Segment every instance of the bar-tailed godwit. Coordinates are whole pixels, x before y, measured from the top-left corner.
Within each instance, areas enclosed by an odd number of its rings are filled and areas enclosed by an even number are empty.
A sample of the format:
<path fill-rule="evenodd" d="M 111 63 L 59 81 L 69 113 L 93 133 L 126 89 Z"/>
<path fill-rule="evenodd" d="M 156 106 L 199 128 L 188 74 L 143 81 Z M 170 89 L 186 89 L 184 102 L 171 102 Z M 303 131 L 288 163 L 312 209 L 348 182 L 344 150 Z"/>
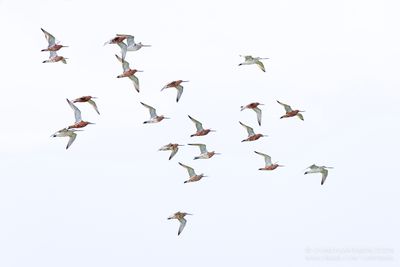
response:
<path fill-rule="evenodd" d="M 314 173 L 320 173 L 322 174 L 321 185 L 323 185 L 327 177 L 328 173 L 328 169 L 333 169 L 333 167 L 322 166 L 318 166 L 314 164 L 306 168 L 309 170 L 305 172 L 304 175 Z"/>
<path fill-rule="evenodd" d="M 268 59 L 270 58 L 266 58 L 254 57 L 249 55 L 243 56 L 242 55 L 240 56 L 245 58 L 245 61 L 239 64 L 239 66 L 244 65 L 248 65 L 257 64 L 258 67 L 264 72 L 265 72 L 265 68 L 263 62 L 262 64 L 261 60 Z"/>
<path fill-rule="evenodd" d="M 40 50 L 43 52 L 44 51 L 57 51 L 64 47 L 69 47 L 59 44 L 59 40 L 58 42 L 55 37 L 48 32 L 41 28 L 42 32 L 44 33 L 45 37 L 48 42 L 48 47 L 44 49 Z"/>
<path fill-rule="evenodd" d="M 177 212 L 172 215 L 173 216 L 168 217 L 168 220 L 172 219 L 176 219 L 180 222 L 180 226 L 178 232 L 178 236 L 179 236 L 185 227 L 187 221 L 186 220 L 184 217 L 187 215 L 192 215 L 192 214 L 184 212 Z"/>
<path fill-rule="evenodd" d="M 44 60 L 43 63 L 55 63 L 60 61 L 65 64 L 67 64 L 66 58 L 67 59 L 69 59 L 62 56 L 58 56 L 56 52 L 54 51 L 50 51 L 50 55 L 48 60 Z"/>
<path fill-rule="evenodd" d="M 279 104 L 283 106 L 286 112 L 287 113 L 279 118 L 283 119 L 281 118 L 287 118 L 296 116 L 302 120 L 304 121 L 304 118 L 301 112 L 305 112 L 306 111 L 301 111 L 297 109 L 295 110 L 292 109 L 291 106 L 290 106 L 279 101 L 277 101 Z"/>
<path fill-rule="evenodd" d="M 127 77 L 132 80 L 132 81 L 137 92 L 139 92 L 139 82 L 138 78 L 134 75 L 136 72 L 142 72 L 142 71 L 134 69 L 131 69 L 128 62 L 122 58 L 117 55 L 115 55 L 118 60 L 122 63 L 123 72 L 122 74 L 117 76 L 117 78 L 122 78 Z"/>
<path fill-rule="evenodd" d="M 207 149 L 205 144 L 195 143 L 190 143 L 192 144 L 187 144 L 193 146 L 198 146 L 200 150 L 200 155 L 195 157 L 194 156 L 194 160 L 199 159 L 208 159 L 214 156 L 214 155 L 218 155 L 221 153 L 217 153 L 214 151 L 209 152 Z"/>
<path fill-rule="evenodd" d="M 259 134 L 255 134 L 253 128 L 246 125 L 239 121 L 240 125 L 241 125 L 246 129 L 248 134 L 248 138 L 245 139 L 240 142 L 253 141 L 260 139 L 258 138 L 269 136 L 267 135 Z"/>
<path fill-rule="evenodd" d="M 94 100 L 92 99 L 96 99 L 96 97 L 88 96 L 82 96 L 82 97 L 74 99 L 72 102 L 75 103 L 81 103 L 86 102 L 93 106 L 93 107 L 98 114 L 100 115 L 98 108 Z"/>
<path fill-rule="evenodd" d="M 186 165 L 179 162 L 179 164 L 187 170 L 189 175 L 189 179 L 184 182 L 185 183 L 195 182 L 200 180 L 204 177 L 208 177 L 202 173 L 198 175 L 197 175 L 192 167 Z"/>
<path fill-rule="evenodd" d="M 123 42 L 119 42 L 117 43 L 118 45 L 121 49 L 121 54 L 122 58 L 125 58 L 128 51 L 136 51 L 142 48 L 143 47 L 151 47 L 151 45 L 147 45 L 140 43 L 142 42 L 136 43 L 135 44 L 134 37 L 134 36 L 126 34 L 117 34 L 117 37 L 125 37 L 127 42 L 127 44 L 126 44 Z"/>
<path fill-rule="evenodd" d="M 278 167 L 283 167 L 283 165 L 280 165 L 276 163 L 272 163 L 271 158 L 269 155 L 265 154 L 260 152 L 254 151 L 255 153 L 264 157 L 265 163 L 265 167 L 261 168 L 258 169 L 261 170 L 273 170 L 277 168 Z"/>
<path fill-rule="evenodd" d="M 170 149 L 171 153 L 169 157 L 169 161 L 170 160 L 175 156 L 179 149 L 179 146 L 183 146 L 184 145 L 180 145 L 176 143 L 170 143 L 166 145 L 165 145 L 158 150 L 161 151 L 169 151 Z"/>
<path fill-rule="evenodd" d="M 81 128 L 85 127 L 90 124 L 95 124 L 90 122 L 84 121 L 83 122 L 81 115 L 81 111 L 68 99 L 66 99 L 68 103 L 74 112 L 75 120 L 75 124 L 68 126 L 67 130 L 68 129 L 77 128 Z"/>
<path fill-rule="evenodd" d="M 51 137 L 69 137 L 69 140 L 67 145 L 66 148 L 67 150 L 70 147 L 76 138 L 77 134 L 75 132 L 80 131 L 81 130 L 71 129 L 63 128 L 65 129 L 62 129 L 53 134 Z"/>
<path fill-rule="evenodd" d="M 244 106 L 241 106 L 241 111 L 243 111 L 245 109 L 250 109 L 254 110 L 257 115 L 257 120 L 259 125 L 261 126 L 262 112 L 260 108 L 257 106 L 261 105 L 265 105 L 257 102 L 254 102 Z"/>
<path fill-rule="evenodd" d="M 208 129 L 204 129 L 201 122 L 200 124 L 200 122 L 189 115 L 188 116 L 193 123 L 195 124 L 197 130 L 198 131 L 190 136 L 191 137 L 198 136 L 202 136 L 206 135 L 210 132 L 215 132 L 215 130 Z"/>
<path fill-rule="evenodd" d="M 161 90 L 162 92 L 164 89 L 171 88 L 175 88 L 177 89 L 177 93 L 176 102 L 178 102 L 181 97 L 181 96 L 183 92 L 183 86 L 180 84 L 184 82 L 188 82 L 189 81 L 180 80 L 175 80 L 177 81 L 173 81 L 164 86 Z"/>
<path fill-rule="evenodd" d="M 158 116 L 156 113 L 156 109 L 151 106 L 148 105 L 142 102 L 140 102 L 144 107 L 148 108 L 150 115 L 150 120 L 143 122 L 144 124 L 151 123 L 157 123 L 163 120 L 164 119 L 171 119 L 162 115 Z"/>

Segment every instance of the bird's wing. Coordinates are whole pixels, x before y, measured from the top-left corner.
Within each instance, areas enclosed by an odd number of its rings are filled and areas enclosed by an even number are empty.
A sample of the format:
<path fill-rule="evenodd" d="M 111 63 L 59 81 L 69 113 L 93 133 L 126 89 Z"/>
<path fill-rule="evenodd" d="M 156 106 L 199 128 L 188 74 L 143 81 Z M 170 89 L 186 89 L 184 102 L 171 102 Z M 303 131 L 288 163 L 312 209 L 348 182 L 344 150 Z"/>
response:
<path fill-rule="evenodd" d="M 265 68 L 263 63 L 259 60 L 258 60 L 255 62 L 260 69 L 264 72 L 265 72 Z"/>
<path fill-rule="evenodd" d="M 177 91 L 177 95 L 176 102 L 178 102 L 181 97 L 181 96 L 183 92 L 183 86 L 179 85 L 176 87 Z"/>
<path fill-rule="evenodd" d="M 82 121 L 81 114 L 81 112 L 68 98 L 67 101 L 70 106 L 73 110 L 74 111 L 75 121 L 76 123 Z"/>
<path fill-rule="evenodd" d="M 324 169 L 322 169 L 321 172 L 322 176 L 321 185 L 323 185 L 326 179 L 328 174 L 328 170 Z"/>
<path fill-rule="evenodd" d="M 185 220 L 187 219 L 182 218 L 180 220 L 179 218 L 180 226 L 178 231 L 178 235 L 180 235 L 180 234 L 183 230 L 185 227 L 187 221 Z"/>
<path fill-rule="evenodd" d="M 292 111 L 292 108 L 290 106 L 279 101 L 277 101 L 279 104 L 283 106 L 286 112 L 287 113 Z"/>
<path fill-rule="evenodd" d="M 130 69 L 129 62 L 128 62 L 125 60 L 124 60 L 123 56 L 122 58 L 117 55 L 115 55 L 119 62 L 121 62 L 123 69 L 124 72 Z"/>
<path fill-rule="evenodd" d="M 201 154 L 206 153 L 208 152 L 206 148 L 206 145 L 205 144 L 195 143 L 191 143 L 193 144 L 189 144 L 187 145 L 197 146 L 199 147 Z"/>
<path fill-rule="evenodd" d="M 193 118 L 189 115 L 188 116 L 192 121 L 193 123 L 194 121 L 197 131 L 202 131 L 203 129 L 202 123 L 201 123 L 195 119 Z"/>
<path fill-rule="evenodd" d="M 91 105 L 92 105 L 96 112 L 100 115 L 100 113 L 96 104 L 93 100 L 88 100 L 87 102 Z"/>
<path fill-rule="evenodd" d="M 178 151 L 178 147 L 175 148 L 177 149 L 173 149 L 169 157 L 169 161 L 170 160 L 175 156 Z"/>
<path fill-rule="evenodd" d="M 271 157 L 268 155 L 260 152 L 254 151 L 256 154 L 263 156 L 265 161 L 265 165 L 268 166 L 272 165 Z"/>
<path fill-rule="evenodd" d="M 67 149 L 70 147 L 76 138 L 77 134 L 71 131 L 68 135 L 69 135 L 69 140 L 67 145 L 66 148 Z"/>
<path fill-rule="evenodd" d="M 299 117 L 303 122 L 304 120 L 304 118 L 302 114 L 300 113 L 299 113 L 295 116 Z"/>
<path fill-rule="evenodd" d="M 128 77 L 132 80 L 132 81 L 137 92 L 139 92 L 139 82 L 138 78 L 134 75 L 132 75 Z"/>
<path fill-rule="evenodd" d="M 245 127 L 248 133 L 248 136 L 251 136 L 255 134 L 253 128 L 250 127 L 246 125 L 241 122 L 238 122 L 244 127 Z"/>
<path fill-rule="evenodd" d="M 253 109 L 256 113 L 257 115 L 257 120 L 259 125 L 261 126 L 262 112 L 260 108 L 257 107 Z"/>
<path fill-rule="evenodd" d="M 128 35 L 127 38 L 127 46 L 129 47 L 130 46 L 134 46 L 135 44 L 134 40 L 134 36 Z"/>
<path fill-rule="evenodd" d="M 123 59 L 125 59 L 127 51 L 127 45 L 123 42 L 118 43 L 116 44 L 120 47 L 121 51 L 122 60 Z"/>
<path fill-rule="evenodd" d="M 245 55 L 245 57 L 244 55 L 245 61 L 252 61 L 254 58 L 253 57 L 249 55 Z"/>
<path fill-rule="evenodd" d="M 50 59 L 57 56 L 57 52 L 55 51 L 50 51 L 50 56 L 49 57 Z"/>
<path fill-rule="evenodd" d="M 196 176 L 194 169 L 191 167 L 183 164 L 179 162 L 179 163 L 182 167 L 186 168 L 190 177 L 194 176 L 195 174 Z"/>
<path fill-rule="evenodd" d="M 42 31 L 45 35 L 46 40 L 47 38 L 48 43 L 48 47 L 49 47 L 53 46 L 56 42 L 56 41 L 55 37 L 48 32 L 46 31 L 42 28 L 41 29 Z"/>
<path fill-rule="evenodd" d="M 142 102 L 140 102 L 142 105 L 149 109 L 150 114 L 151 118 L 155 117 L 157 116 L 156 111 L 156 109 Z"/>

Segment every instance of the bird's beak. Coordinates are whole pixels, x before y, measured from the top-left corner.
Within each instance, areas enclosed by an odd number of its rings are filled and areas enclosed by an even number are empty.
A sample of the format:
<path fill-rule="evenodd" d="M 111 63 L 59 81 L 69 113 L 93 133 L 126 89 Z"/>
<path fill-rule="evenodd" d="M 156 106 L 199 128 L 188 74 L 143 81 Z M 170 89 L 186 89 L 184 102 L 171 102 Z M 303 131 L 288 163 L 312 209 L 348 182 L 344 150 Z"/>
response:
<path fill-rule="evenodd" d="M 187 80 L 183 81 L 181 82 L 190 82 Z"/>
<path fill-rule="evenodd" d="M 210 132 L 216 132 L 216 130 L 210 130 Z"/>
<path fill-rule="evenodd" d="M 143 70 L 138 70 L 135 72 L 143 72 Z"/>
<path fill-rule="evenodd" d="M 88 122 L 88 124 L 94 124 L 96 123 Z"/>
<path fill-rule="evenodd" d="M 151 45 L 142 45 L 142 47 L 151 47 Z"/>
<path fill-rule="evenodd" d="M 262 135 L 262 137 L 268 137 L 268 135 Z"/>
<path fill-rule="evenodd" d="M 166 117 L 163 118 L 166 119 L 170 119 L 172 118 Z"/>

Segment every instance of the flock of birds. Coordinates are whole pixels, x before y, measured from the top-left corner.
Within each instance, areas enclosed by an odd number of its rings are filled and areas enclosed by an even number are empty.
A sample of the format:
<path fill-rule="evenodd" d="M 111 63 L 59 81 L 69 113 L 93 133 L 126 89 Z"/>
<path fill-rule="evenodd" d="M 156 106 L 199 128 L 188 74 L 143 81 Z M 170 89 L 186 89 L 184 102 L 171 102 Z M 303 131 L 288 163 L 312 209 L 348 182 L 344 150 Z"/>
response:
<path fill-rule="evenodd" d="M 140 42 L 136 43 L 133 35 L 121 34 L 115 36 L 103 45 L 114 44 L 119 46 L 121 50 L 121 56 L 115 55 L 122 66 L 123 73 L 117 76 L 117 78 L 129 78 L 133 83 L 134 88 L 138 93 L 140 92 L 139 79 L 134 75 L 141 70 L 132 69 L 126 59 L 127 52 L 136 51 L 144 47 L 150 47 L 150 45 L 145 45 Z M 94 100 L 97 97 L 89 96 L 83 96 L 72 100 L 66 99 L 74 113 L 75 121 L 74 123 L 54 133 L 51 137 L 69 137 L 66 150 L 72 145 L 77 136 L 77 132 L 88 125 L 93 123 L 82 120 L 81 111 L 75 104 L 80 103 L 87 103 L 93 106 L 94 110 L 100 115 L 98 108 Z M 53 63 L 58 62 L 67 63 L 67 58 L 58 55 L 57 51 L 64 47 L 69 47 L 60 44 L 53 35 L 41 28 L 48 43 L 48 47 L 42 50 L 50 53 L 49 59 L 42 62 L 45 63 Z M 285 118 L 296 117 L 303 121 L 303 110 L 294 109 L 289 105 L 276 101 L 284 108 L 285 112 L 281 117 L 281 119 Z M 144 122 L 144 124 L 157 123 L 169 118 L 163 115 L 158 115 L 155 108 L 147 104 L 140 102 L 143 106 L 149 110 L 150 118 Z M 322 174 L 321 185 L 323 185 L 328 175 L 328 170 L 333 167 L 321 166 L 313 164 L 307 168 L 305 174 L 318 173 Z M 190 143 L 187 145 L 199 147 L 200 154 L 193 159 L 209 159 L 218 154 L 214 151 L 208 151 L 206 145 L 202 143 Z M 190 137 L 198 137 L 207 135 L 215 130 L 204 128 L 202 123 L 189 115 L 189 119 L 193 122 L 196 128 L 196 132 L 190 135 Z M 277 163 L 273 163 L 270 156 L 264 153 L 257 151 L 253 151 L 257 154 L 263 157 L 266 165 L 258 170 L 271 171 L 284 166 Z M 176 102 L 179 102 L 184 88 L 182 84 L 189 81 L 184 80 L 176 80 L 165 85 L 161 90 L 162 91 L 168 88 L 175 88 L 177 92 Z M 268 135 L 256 133 L 253 128 L 239 121 L 240 125 L 246 129 L 248 136 L 241 142 L 246 142 L 255 141 Z M 258 125 L 261 126 L 262 120 L 262 110 L 259 108 L 264 104 L 254 102 L 240 107 L 242 111 L 247 109 L 252 110 L 256 113 Z M 197 175 L 193 168 L 180 162 L 177 163 L 188 171 L 189 178 L 184 183 L 196 182 L 207 176 L 202 173 Z M 246 55 L 243 62 L 238 65 L 256 65 L 265 73 L 265 67 L 261 60 L 268 59 Z M 177 234 L 180 235 L 186 224 L 185 215 L 193 215 L 185 212 L 176 212 L 167 219 L 176 219 L 181 223 Z M 176 143 L 170 143 L 161 147 L 159 151 L 171 151 L 169 158 L 170 161 L 177 153 L 181 145 Z"/>

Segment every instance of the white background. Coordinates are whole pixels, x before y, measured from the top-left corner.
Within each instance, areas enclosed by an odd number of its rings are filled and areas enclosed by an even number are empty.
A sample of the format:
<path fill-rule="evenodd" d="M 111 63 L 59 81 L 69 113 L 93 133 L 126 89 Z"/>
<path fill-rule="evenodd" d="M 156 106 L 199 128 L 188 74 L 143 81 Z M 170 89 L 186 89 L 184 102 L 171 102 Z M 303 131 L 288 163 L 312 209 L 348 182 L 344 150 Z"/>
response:
<path fill-rule="evenodd" d="M 294 1 L 109 1 L 105 3 L 76 1 L 0 1 L 0 71 L 0 114 L 1 124 L 0 157 L 0 265 L 4 267 L 158 266 L 399 266 L 400 215 L 398 211 L 400 178 L 397 173 L 399 141 L 399 103 L 400 22 L 398 1 Z M 144 71 L 138 74 L 142 89 L 138 95 L 129 79 L 115 79 L 123 70 L 113 54 L 120 52 L 116 45 L 102 46 L 117 33 L 133 34 L 137 40 L 153 46 L 126 54 L 131 66 Z M 79 104 L 84 119 L 97 124 L 85 127 L 69 150 L 65 150 L 67 138 L 49 138 L 53 132 L 73 123 L 73 114 L 65 100 L 84 95 L 98 96 L 99 117 L 88 104 Z M 168 161 L 169 152 L 157 152 L 158 148 L 170 142 L 202 142 L 223 155 L 207 160 L 192 161 L 199 152 L 196 147 L 183 146 L 173 160 Z M 49 54 L 40 50 L 48 46 L 40 27 L 50 32 L 66 46 L 58 53 L 69 58 L 68 64 L 42 64 Z M 276 99 L 306 111 L 304 123 L 296 118 L 280 120 L 283 110 Z M 303 175 L 304 169 L 314 163 L 333 167 L 324 185 L 320 186 L 320 175 Z M 139 100 L 156 107 L 158 113 L 173 118 L 154 125 L 142 125 L 149 115 Z M 242 60 L 238 54 L 267 57 L 265 74 L 255 66 L 237 66 Z M 179 103 L 175 103 L 176 90 L 159 91 L 165 84 L 176 79 L 189 80 Z M 257 171 L 265 163 L 253 150 L 265 152 L 285 167 L 271 172 Z M 239 120 L 270 136 L 251 143 L 240 143 L 248 134 L 239 124 Z M 257 125 L 255 113 L 247 110 L 240 113 L 240 106 L 253 101 L 264 103 L 262 128 Z M 182 184 L 188 177 L 178 160 L 209 176 L 197 183 Z M 189 138 L 195 129 L 187 114 L 203 122 L 204 126 L 218 131 L 203 137 Z M 177 236 L 179 222 L 165 219 L 178 210 L 192 213 L 182 234 Z"/>

